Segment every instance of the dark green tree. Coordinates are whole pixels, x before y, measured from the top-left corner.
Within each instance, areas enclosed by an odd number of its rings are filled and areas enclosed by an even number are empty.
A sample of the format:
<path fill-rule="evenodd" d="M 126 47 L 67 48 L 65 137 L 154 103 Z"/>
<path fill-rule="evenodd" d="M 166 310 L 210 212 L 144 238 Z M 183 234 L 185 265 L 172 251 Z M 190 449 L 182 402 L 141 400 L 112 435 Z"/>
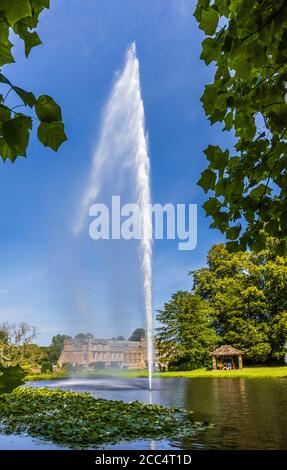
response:
<path fill-rule="evenodd" d="M 37 46 L 42 43 L 36 30 L 40 14 L 50 6 L 50 0 L 0 0 L 0 67 L 5 66 L 5 75 L 0 71 L 0 83 L 2 87 L 0 95 L 0 155 L 4 161 L 9 158 L 12 162 L 19 156 L 25 156 L 33 123 L 38 122 L 37 135 L 42 144 L 51 148 L 56 151 L 67 138 L 64 130 L 61 109 L 49 95 L 41 95 L 36 99 L 32 92 L 28 92 L 11 82 L 6 75 L 7 64 L 15 62 L 11 49 L 13 45 L 11 38 L 18 36 L 23 40 L 27 57 L 33 47 Z M 9 104 L 12 94 L 20 100 L 19 104 L 13 106 Z M 22 108 L 29 107 L 33 114 L 23 112 Z"/>
<path fill-rule="evenodd" d="M 71 338 L 71 337 L 66 335 L 60 334 L 58 334 L 52 337 L 51 345 L 48 348 L 48 353 L 47 360 L 51 362 L 52 364 L 56 364 L 63 349 L 64 344 L 64 340 L 72 339 Z"/>
<path fill-rule="evenodd" d="M 117 341 L 125 341 L 125 337 L 122 335 L 118 336 L 116 338 Z"/>
<path fill-rule="evenodd" d="M 243 350 L 246 358 L 253 362 L 263 362 L 269 360 L 283 359 L 286 352 L 287 330 L 287 259 L 277 255 L 277 242 L 269 239 L 267 249 L 258 253 L 246 252 L 229 253 L 224 244 L 213 246 L 207 256 L 207 267 L 192 272 L 194 283 L 194 292 L 204 300 L 208 302 L 213 313 L 213 325 L 223 344 L 230 344 Z"/>
<path fill-rule="evenodd" d="M 167 362 L 171 368 L 182 368 L 193 369 L 208 364 L 210 361 L 209 353 L 215 346 L 218 340 L 212 327 L 209 304 L 196 295 L 189 292 L 179 291 L 172 295 L 171 300 L 165 304 L 163 309 L 158 312 L 157 319 L 161 324 L 157 329 L 157 344 L 160 356 L 163 362 Z"/>
<path fill-rule="evenodd" d="M 79 340 L 83 340 L 91 338 L 94 338 L 94 334 L 90 333 L 77 333 L 79 334 L 75 335 L 75 339 Z"/>
<path fill-rule="evenodd" d="M 140 339 L 145 337 L 145 329 L 143 328 L 138 328 L 134 330 L 132 334 L 129 338 L 129 341 L 140 341 Z"/>
<path fill-rule="evenodd" d="M 198 0 L 194 15 L 206 36 L 202 43 L 202 57 L 206 64 L 214 63 L 214 82 L 207 85 L 201 99 L 206 115 L 212 124 L 218 122 L 223 123 L 224 131 L 231 131 L 236 138 L 233 152 L 210 144 L 205 151 L 208 162 L 208 168 L 204 170 L 198 183 L 206 193 L 210 191 L 211 195 L 204 205 L 206 214 L 213 219 L 212 227 L 220 229 L 227 237 L 229 250 L 244 250 L 248 247 L 257 252 L 266 246 L 268 235 L 280 239 L 277 248 L 279 254 L 287 254 L 287 144 L 286 140 L 287 112 L 287 5 L 286 0 Z"/>

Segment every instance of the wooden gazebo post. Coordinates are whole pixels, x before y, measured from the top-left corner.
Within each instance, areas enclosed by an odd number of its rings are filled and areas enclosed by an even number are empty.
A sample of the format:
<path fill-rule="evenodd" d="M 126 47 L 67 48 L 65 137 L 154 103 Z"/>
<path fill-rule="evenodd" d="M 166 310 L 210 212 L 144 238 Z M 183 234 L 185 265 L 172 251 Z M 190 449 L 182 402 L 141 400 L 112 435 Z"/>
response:
<path fill-rule="evenodd" d="M 243 363 L 242 354 L 239 354 L 238 357 L 238 365 L 239 369 L 242 369 L 243 367 Z"/>
<path fill-rule="evenodd" d="M 213 370 L 217 370 L 217 363 L 216 356 L 212 356 L 212 362 Z"/>

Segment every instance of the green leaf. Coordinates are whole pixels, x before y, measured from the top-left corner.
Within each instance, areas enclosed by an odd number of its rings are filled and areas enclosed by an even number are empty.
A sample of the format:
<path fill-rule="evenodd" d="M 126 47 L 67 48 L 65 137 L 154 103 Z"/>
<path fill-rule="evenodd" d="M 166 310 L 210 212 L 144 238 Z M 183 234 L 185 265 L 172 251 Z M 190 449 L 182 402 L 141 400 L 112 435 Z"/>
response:
<path fill-rule="evenodd" d="M 237 226 L 235 227 L 231 227 L 226 231 L 226 235 L 229 240 L 236 240 L 238 237 L 241 231 L 241 226 Z"/>
<path fill-rule="evenodd" d="M 57 121 L 52 122 L 43 122 L 39 125 L 37 134 L 39 139 L 43 144 L 43 145 L 47 146 L 51 148 L 55 151 L 57 151 L 59 147 L 63 142 L 67 140 L 67 137 L 64 131 L 64 123 Z"/>
<path fill-rule="evenodd" d="M 55 121 L 60 121 L 62 120 L 61 109 L 55 101 L 51 97 L 46 95 L 41 95 L 38 99 L 35 105 L 36 114 L 41 121 L 49 123 Z"/>
<path fill-rule="evenodd" d="M 218 211 L 220 212 L 216 212 L 213 214 L 213 218 L 214 222 L 211 225 L 211 227 L 220 229 L 222 233 L 226 230 L 227 224 L 227 222 L 229 218 L 228 213 Z"/>
<path fill-rule="evenodd" d="M 19 87 L 13 85 L 4 75 L 0 73 L 0 83 L 3 83 L 9 85 L 20 98 L 21 98 L 25 105 L 27 104 L 31 107 L 35 106 L 36 99 L 34 95 L 30 92 L 28 92 Z"/>
<path fill-rule="evenodd" d="M 207 35 L 212 35 L 215 33 L 219 18 L 218 12 L 217 12 L 212 8 L 207 9 L 209 10 L 203 10 L 201 14 L 200 27 Z"/>
<path fill-rule="evenodd" d="M 42 44 L 42 43 L 37 33 L 35 32 L 33 32 L 26 35 L 24 40 L 25 42 L 25 52 L 26 56 L 28 56 L 32 48 Z"/>
<path fill-rule="evenodd" d="M 0 105 L 0 121 L 2 122 L 10 119 L 11 114 L 10 109 L 3 105 Z"/>
<path fill-rule="evenodd" d="M 224 120 L 225 124 L 224 130 L 227 130 L 228 131 L 232 129 L 233 125 L 233 112 L 229 112 L 226 116 Z"/>
<path fill-rule="evenodd" d="M 209 198 L 203 205 L 203 207 L 205 210 L 207 216 L 213 215 L 215 213 L 220 209 L 221 205 L 219 201 L 215 198 Z"/>
<path fill-rule="evenodd" d="M 32 48 L 42 44 L 42 43 L 36 31 L 30 32 L 25 24 L 25 26 L 19 24 L 15 24 L 14 30 L 21 38 L 24 42 L 25 46 L 25 54 L 27 58 Z"/>
<path fill-rule="evenodd" d="M 227 250 L 231 253 L 235 252 L 239 250 L 239 243 L 237 241 L 233 241 L 231 242 L 227 242 L 226 245 Z"/>
<path fill-rule="evenodd" d="M 204 152 L 207 157 L 207 158 L 211 163 L 210 168 L 215 169 L 219 171 L 220 175 L 222 175 L 225 169 L 228 162 L 229 155 L 229 151 L 227 149 L 223 152 L 219 146 L 217 146 L 209 145 L 204 151 Z"/>
<path fill-rule="evenodd" d="M 11 82 L 1 73 L 0 74 L 0 83 L 10 84 L 8 85 L 12 86 Z"/>
<path fill-rule="evenodd" d="M 0 0 L 0 10 L 2 10 L 10 25 L 12 26 L 18 21 L 22 18 L 33 15 L 31 9 L 30 5 L 29 0 Z"/>
<path fill-rule="evenodd" d="M 13 119 L 8 120 L 3 122 L 2 126 L 2 130 L 3 138 L 0 139 L 0 153 L 3 159 L 9 158 L 12 162 L 19 156 L 26 156 L 26 150 L 28 145 L 29 139 L 29 131 L 32 127 L 32 121 L 30 117 L 24 116 L 18 116 Z"/>
<path fill-rule="evenodd" d="M 216 180 L 216 175 L 212 170 L 208 169 L 206 169 L 201 173 L 201 177 L 197 184 L 203 188 L 205 192 L 208 192 L 208 190 L 213 190 L 215 186 Z"/>
<path fill-rule="evenodd" d="M 250 65 L 247 61 L 246 58 L 243 57 L 239 59 L 235 65 L 236 73 L 237 71 L 238 76 L 243 79 L 247 79 L 249 77 L 250 73 L 251 70 Z"/>
<path fill-rule="evenodd" d="M 0 66 L 10 63 L 14 63 L 15 61 L 13 56 L 11 52 L 12 44 L 13 43 L 7 44 L 3 44 L 1 41 L 0 46 Z"/>
<path fill-rule="evenodd" d="M 38 11 L 44 9 L 44 8 L 49 9 L 50 5 L 50 0 L 30 0 L 31 7 Z"/>
<path fill-rule="evenodd" d="M 11 52 L 12 44 L 9 39 L 9 27 L 8 23 L 4 21 L 4 17 L 3 19 L 0 23 L 0 66 L 8 63 L 12 63 L 15 61 Z"/>
<path fill-rule="evenodd" d="M 249 195 L 251 199 L 259 200 L 265 195 L 263 194 L 267 194 L 270 192 L 270 188 L 266 188 L 266 186 L 265 184 L 261 184 L 255 188 L 251 191 Z"/>
<path fill-rule="evenodd" d="M 11 148 L 2 136 L 1 138 L 0 136 L 0 155 L 4 162 L 7 159 L 11 160 L 13 162 L 19 155 L 19 154 L 16 147 L 12 146 Z"/>
<path fill-rule="evenodd" d="M 202 43 L 202 52 L 200 58 L 205 61 L 207 65 L 211 63 L 212 61 L 217 60 L 218 56 L 218 52 L 216 40 L 212 38 L 206 38 Z"/>
<path fill-rule="evenodd" d="M 197 5 L 193 15 L 197 20 L 199 23 L 201 16 L 201 14 L 203 10 L 207 9 L 210 3 L 210 0 L 198 0 L 197 3 Z"/>
<path fill-rule="evenodd" d="M 31 107 L 31 108 L 35 105 L 36 101 L 36 99 L 32 92 L 28 92 L 18 87 L 15 87 L 14 85 L 13 89 L 22 100 L 26 106 L 27 105 Z"/>

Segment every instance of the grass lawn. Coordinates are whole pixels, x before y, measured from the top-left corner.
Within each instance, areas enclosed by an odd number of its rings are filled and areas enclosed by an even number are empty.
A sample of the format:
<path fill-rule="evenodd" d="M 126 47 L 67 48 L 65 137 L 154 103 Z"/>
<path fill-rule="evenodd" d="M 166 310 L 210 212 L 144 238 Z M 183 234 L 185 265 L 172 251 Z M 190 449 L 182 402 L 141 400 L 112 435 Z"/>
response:
<path fill-rule="evenodd" d="M 287 377 L 287 366 L 276 366 L 272 367 L 247 367 L 242 369 L 232 370 L 212 371 L 214 370 L 209 371 L 205 369 L 199 369 L 188 371 L 164 372 L 160 374 L 155 374 L 155 376 L 166 377 L 179 377 L 194 378 L 205 377 L 228 378 L 266 378 Z"/>
<path fill-rule="evenodd" d="M 271 366 L 269 367 L 248 367 L 238 370 L 211 371 L 204 369 L 199 369 L 188 371 L 172 371 L 168 372 L 154 373 L 154 377 L 163 378 L 183 377 L 188 378 L 213 377 L 220 378 L 266 378 L 287 377 L 287 366 Z M 78 377 L 115 376 L 125 378 L 130 378 L 147 377 L 148 375 L 146 370 L 107 370 L 87 371 L 81 371 L 73 374 L 73 377 Z M 53 380 L 70 377 L 72 374 L 64 371 L 58 371 L 58 372 L 43 374 L 36 374 L 28 375 L 24 378 L 27 380 Z"/>

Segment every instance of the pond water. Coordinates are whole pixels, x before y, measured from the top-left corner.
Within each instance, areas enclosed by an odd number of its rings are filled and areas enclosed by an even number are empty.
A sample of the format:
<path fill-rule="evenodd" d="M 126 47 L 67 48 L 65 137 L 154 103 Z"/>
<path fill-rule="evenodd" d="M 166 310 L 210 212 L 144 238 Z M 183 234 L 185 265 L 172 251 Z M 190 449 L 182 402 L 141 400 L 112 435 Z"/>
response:
<path fill-rule="evenodd" d="M 92 393 L 96 397 L 129 401 L 137 400 L 148 403 L 152 402 L 166 406 L 177 407 L 194 410 L 196 420 L 206 420 L 214 426 L 189 438 L 174 440 L 165 440 L 155 441 L 147 440 L 127 442 L 104 447 L 114 449 L 262 449 L 287 449 L 287 379 L 199 378 L 194 379 L 176 378 L 153 379 L 153 393 L 148 392 L 146 379 L 118 379 L 114 378 L 78 379 L 65 379 L 67 380 L 29 382 L 28 386 L 53 388 L 60 388 L 64 390 L 85 391 Z M 54 445 L 24 436 L 0 436 L 0 449 L 10 448 L 21 449 L 58 448 Z"/>

